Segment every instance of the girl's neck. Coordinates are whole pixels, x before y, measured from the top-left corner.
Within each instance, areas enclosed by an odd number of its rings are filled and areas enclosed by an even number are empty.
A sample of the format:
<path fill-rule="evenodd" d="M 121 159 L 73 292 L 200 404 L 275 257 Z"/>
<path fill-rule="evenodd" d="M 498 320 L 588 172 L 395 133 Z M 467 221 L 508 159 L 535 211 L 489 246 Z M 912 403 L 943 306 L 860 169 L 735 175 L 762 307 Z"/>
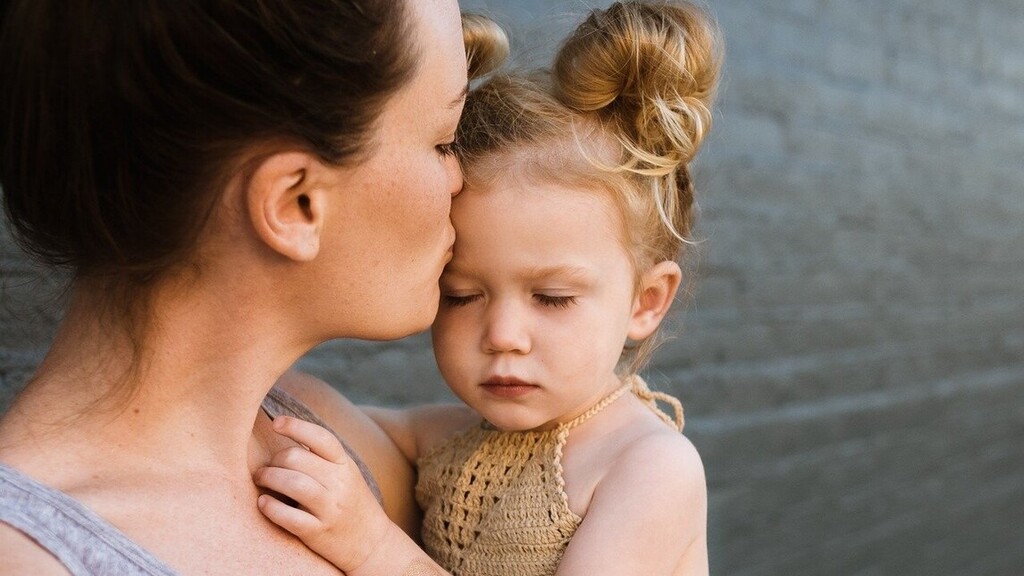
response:
<path fill-rule="evenodd" d="M 78 459 L 105 459 L 162 467 L 223 466 L 233 470 L 246 465 L 253 441 L 253 428 L 262 399 L 278 378 L 306 349 L 277 335 L 267 317 L 245 307 L 253 303 L 213 290 L 170 290 L 154 294 L 148 326 L 133 343 L 126 322 L 105 321 L 87 291 L 77 289 L 50 350 L 28 386 L 0 422 L 0 461 L 16 453 L 21 457 L 39 454 L 41 464 L 53 450 L 64 451 Z"/>

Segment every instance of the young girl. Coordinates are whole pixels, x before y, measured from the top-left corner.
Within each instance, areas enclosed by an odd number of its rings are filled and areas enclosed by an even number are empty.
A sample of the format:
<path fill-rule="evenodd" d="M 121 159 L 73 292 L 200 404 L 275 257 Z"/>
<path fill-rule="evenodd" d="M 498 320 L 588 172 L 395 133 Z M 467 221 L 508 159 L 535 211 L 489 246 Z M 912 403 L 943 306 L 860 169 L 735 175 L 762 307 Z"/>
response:
<path fill-rule="evenodd" d="M 403 410 L 367 409 L 419 469 L 416 497 L 425 512 L 421 538 L 429 554 L 450 573 L 478 576 L 532 574 L 707 574 L 705 482 L 701 462 L 692 444 L 682 435 L 682 409 L 676 399 L 650 391 L 636 372 L 649 357 L 658 326 L 668 311 L 683 277 L 677 260 L 689 243 L 694 202 L 688 167 L 709 127 L 720 62 L 715 29 L 705 12 L 687 3 L 625 2 L 594 12 L 561 47 L 550 75 L 499 75 L 470 93 L 457 137 L 466 176 L 464 191 L 453 201 L 452 220 L 457 232 L 454 254 L 441 279 L 441 307 L 432 329 L 435 353 L 442 376 L 469 408 L 432 406 Z M 296 422 L 280 420 L 277 428 L 330 461 L 304 457 L 282 465 L 296 482 L 266 486 L 299 502 L 301 510 L 264 496 L 260 509 L 327 558 L 370 557 L 389 553 L 385 538 L 344 530 L 346 493 L 359 485 L 339 483 L 348 464 L 333 441 Z M 672 418 L 655 407 L 655 399 L 664 399 L 675 409 Z"/>

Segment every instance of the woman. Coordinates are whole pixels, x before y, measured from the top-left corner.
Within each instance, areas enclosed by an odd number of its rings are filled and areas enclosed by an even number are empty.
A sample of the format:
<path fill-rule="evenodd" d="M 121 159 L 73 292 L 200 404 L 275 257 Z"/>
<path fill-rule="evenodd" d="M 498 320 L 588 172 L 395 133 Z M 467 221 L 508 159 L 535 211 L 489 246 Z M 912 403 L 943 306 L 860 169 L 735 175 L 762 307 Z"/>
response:
<path fill-rule="evenodd" d="M 22 245 L 46 261 L 74 271 L 67 314 L 43 363 L 0 423 L 0 573 L 338 573 L 335 568 L 264 518 L 255 505 L 259 493 L 251 478 L 287 440 L 269 426 L 277 413 L 320 416 L 368 466 L 388 514 L 407 529 L 414 520 L 408 489 L 411 471 L 386 436 L 339 395 L 313 380 L 293 375 L 285 391 L 268 392 L 287 367 L 319 342 L 340 337 L 390 340 L 428 327 L 438 302 L 437 278 L 450 255 L 453 233 L 448 217 L 451 198 L 461 189 L 461 175 L 450 148 L 467 86 L 466 60 L 456 0 L 276 0 L 63 2 L 16 0 L 7 3 L 0 43 L 0 127 L 0 180 L 7 212 Z M 394 559 L 396 574 L 419 561 L 423 553 L 411 543 Z"/>

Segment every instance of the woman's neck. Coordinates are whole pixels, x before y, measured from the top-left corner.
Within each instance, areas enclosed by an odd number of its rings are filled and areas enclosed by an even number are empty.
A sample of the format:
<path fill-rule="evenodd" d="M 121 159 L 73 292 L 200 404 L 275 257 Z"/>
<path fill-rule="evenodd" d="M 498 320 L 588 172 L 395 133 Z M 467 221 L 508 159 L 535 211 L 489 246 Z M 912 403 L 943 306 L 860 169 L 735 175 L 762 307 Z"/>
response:
<path fill-rule="evenodd" d="M 253 428 L 262 399 L 278 378 L 306 349 L 274 332 L 273 320 L 250 308 L 243 294 L 197 288 L 159 291 L 153 295 L 145 331 L 132 340 L 127 322 L 106 320 L 87 289 L 77 288 L 51 348 L 33 378 L 0 423 L 0 461 L 15 453 L 25 458 L 38 453 L 40 462 L 57 463 L 52 450 L 61 450 L 78 460 L 101 459 L 159 467 L 187 467 L 222 466 L 235 471 L 246 465 L 253 443 Z"/>

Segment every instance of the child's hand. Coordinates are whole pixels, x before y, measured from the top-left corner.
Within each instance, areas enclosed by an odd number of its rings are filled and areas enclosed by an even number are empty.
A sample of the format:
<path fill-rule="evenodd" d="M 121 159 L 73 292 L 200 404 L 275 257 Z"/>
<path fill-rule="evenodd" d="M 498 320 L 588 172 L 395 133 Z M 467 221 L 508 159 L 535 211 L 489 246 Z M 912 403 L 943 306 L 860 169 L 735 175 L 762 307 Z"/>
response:
<path fill-rule="evenodd" d="M 306 545 L 345 572 L 354 571 L 366 561 L 389 531 L 391 523 L 368 487 L 359 470 L 336 437 L 323 427 L 292 417 L 280 416 L 273 421 L 274 430 L 302 445 L 286 448 L 273 455 L 270 465 L 256 471 L 253 478 L 256 484 L 295 501 L 299 506 L 292 506 L 269 494 L 259 495 L 258 507 L 267 518 L 301 539 Z"/>

